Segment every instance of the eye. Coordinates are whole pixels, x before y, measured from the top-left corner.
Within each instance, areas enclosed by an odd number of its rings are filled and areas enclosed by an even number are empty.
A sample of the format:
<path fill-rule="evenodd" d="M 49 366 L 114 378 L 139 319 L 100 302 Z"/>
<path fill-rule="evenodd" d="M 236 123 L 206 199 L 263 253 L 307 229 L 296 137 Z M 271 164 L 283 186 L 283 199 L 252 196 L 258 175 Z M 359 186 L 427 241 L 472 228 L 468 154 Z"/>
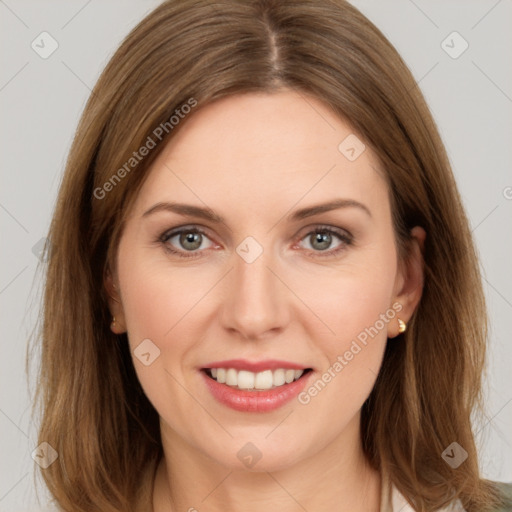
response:
<path fill-rule="evenodd" d="M 185 226 L 173 230 L 169 230 L 161 234 L 157 241 L 161 243 L 166 251 L 181 258 L 189 258 L 200 257 L 202 251 L 216 246 L 210 239 L 205 231 L 196 226 L 190 227 Z M 333 256 L 344 250 L 353 243 L 353 236 L 344 230 L 327 226 L 316 226 L 314 230 L 308 232 L 305 236 L 301 238 L 299 244 L 304 240 L 309 247 L 304 248 L 315 257 L 324 257 Z"/>
<path fill-rule="evenodd" d="M 305 241 L 310 245 L 306 249 L 313 252 L 315 256 L 331 256 L 336 254 L 345 249 L 347 246 L 352 244 L 353 238 L 348 232 L 325 226 L 317 226 L 314 230 L 307 233 L 306 236 L 301 239 L 301 241 Z M 332 248 L 334 243 L 338 243 Z"/>
<path fill-rule="evenodd" d="M 199 250 L 207 249 L 213 247 L 213 243 L 209 239 L 204 231 L 196 227 L 184 227 L 179 229 L 165 232 L 160 236 L 159 241 L 163 243 L 166 250 L 169 252 L 185 258 L 190 257 L 194 257 L 198 255 Z M 204 244 L 209 241 L 209 245 Z"/>

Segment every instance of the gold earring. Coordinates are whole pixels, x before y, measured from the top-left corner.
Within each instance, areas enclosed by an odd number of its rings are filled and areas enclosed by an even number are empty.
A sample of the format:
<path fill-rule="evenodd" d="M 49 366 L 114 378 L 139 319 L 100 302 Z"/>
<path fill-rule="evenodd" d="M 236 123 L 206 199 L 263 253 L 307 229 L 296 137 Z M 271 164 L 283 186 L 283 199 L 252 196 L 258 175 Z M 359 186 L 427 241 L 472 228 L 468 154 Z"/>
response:
<path fill-rule="evenodd" d="M 405 332 L 407 328 L 407 326 L 405 322 L 399 318 L 398 317 L 399 330 L 399 334 L 401 334 Z"/>
<path fill-rule="evenodd" d="M 116 320 L 114 315 L 112 318 L 111 326 L 110 326 L 112 330 L 113 330 L 116 323 Z"/>

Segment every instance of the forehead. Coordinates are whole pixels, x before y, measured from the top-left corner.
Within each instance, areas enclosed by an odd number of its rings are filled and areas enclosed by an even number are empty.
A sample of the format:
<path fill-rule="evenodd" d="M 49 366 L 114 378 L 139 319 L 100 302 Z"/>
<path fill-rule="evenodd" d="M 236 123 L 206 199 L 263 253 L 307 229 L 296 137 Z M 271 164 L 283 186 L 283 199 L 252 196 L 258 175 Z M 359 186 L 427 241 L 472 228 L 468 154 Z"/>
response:
<path fill-rule="evenodd" d="M 186 199 L 195 203 L 202 202 L 216 211 L 216 205 L 236 205 L 239 213 L 242 206 L 253 213 L 282 205 L 290 207 L 300 201 L 308 204 L 321 200 L 343 197 L 369 202 L 381 202 L 387 195 L 387 187 L 377 160 L 368 145 L 355 160 L 352 146 L 357 156 L 364 146 L 348 123 L 341 120 L 325 105 L 314 98 L 290 90 L 273 94 L 253 93 L 227 97 L 210 104 L 194 112 L 167 145 L 151 167 L 150 174 L 140 192 L 136 206 L 139 210 L 158 200 Z"/>

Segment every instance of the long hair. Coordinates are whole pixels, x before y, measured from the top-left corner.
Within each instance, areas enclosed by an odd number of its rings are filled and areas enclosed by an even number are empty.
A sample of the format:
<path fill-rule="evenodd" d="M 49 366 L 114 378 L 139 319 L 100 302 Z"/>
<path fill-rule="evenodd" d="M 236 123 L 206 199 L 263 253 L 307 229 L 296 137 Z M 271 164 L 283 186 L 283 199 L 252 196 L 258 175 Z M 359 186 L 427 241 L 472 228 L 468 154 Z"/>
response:
<path fill-rule="evenodd" d="M 135 373 L 125 335 L 113 335 L 103 277 L 108 264 L 114 268 L 117 248 L 128 211 L 160 150 L 199 108 L 217 99 L 247 92 L 271 93 L 286 88 L 314 96 L 350 125 L 378 158 L 387 177 L 396 239 L 402 261 L 406 258 L 410 228 L 419 225 L 427 232 L 424 259 L 425 282 L 422 298 L 406 332 L 388 344 L 376 385 L 363 407 L 360 432 L 368 461 L 392 482 L 418 511 L 434 511 L 458 497 L 468 511 L 484 511 L 496 504 L 499 496 L 492 483 L 480 478 L 471 419 L 481 406 L 481 385 L 487 336 L 486 312 L 479 268 L 469 225 L 437 127 L 414 78 L 393 46 L 365 16 L 344 0 L 223 0 L 216 3 L 198 0 L 170 0 L 161 4 L 131 31 L 107 65 L 87 102 L 71 148 L 50 229 L 41 331 L 41 364 L 38 400 L 42 413 L 39 439 L 57 450 L 59 458 L 41 473 L 59 508 L 68 511 L 131 512 L 150 503 L 155 466 L 162 455 L 158 415 L 143 393 Z M 446 463 L 441 453 L 455 440 L 469 455 L 456 470 Z M 145 158 L 130 160 L 150 139 L 153 143 Z M 182 106 L 189 105 L 189 115 L 175 123 L 170 119 L 186 109 Z"/>

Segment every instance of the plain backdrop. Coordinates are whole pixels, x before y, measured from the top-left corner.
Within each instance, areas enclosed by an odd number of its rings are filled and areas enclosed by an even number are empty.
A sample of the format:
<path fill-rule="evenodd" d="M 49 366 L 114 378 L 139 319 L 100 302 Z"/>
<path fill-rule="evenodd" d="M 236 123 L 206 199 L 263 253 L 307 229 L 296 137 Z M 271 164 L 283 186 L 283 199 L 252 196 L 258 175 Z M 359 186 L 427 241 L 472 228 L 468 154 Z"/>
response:
<path fill-rule="evenodd" d="M 70 144 L 80 115 L 98 75 L 124 36 L 142 17 L 160 3 L 156 0 L 66 0 L 58 1 L 0 0 L 0 37 L 2 48 L 0 70 L 1 148 L 0 227 L 1 231 L 0 298 L 1 324 L 0 380 L 0 512 L 21 512 L 47 509 L 36 501 L 32 452 L 36 446 L 36 426 L 31 417 L 31 402 L 25 371 L 26 344 L 37 314 L 39 289 L 34 281 L 40 241 L 46 234 Z M 480 426 L 477 436 L 481 449 L 481 464 L 484 477 L 512 482 L 512 347 L 511 332 L 512 302 L 512 67 L 512 2 L 508 0 L 413 0 L 353 0 L 355 4 L 385 33 L 407 62 L 426 97 L 447 148 L 480 253 L 491 323 L 490 352 L 487 387 L 488 422 Z M 44 60 L 31 46 L 46 31 L 59 45 L 54 53 Z M 52 49 L 48 38 L 45 51 Z"/>

